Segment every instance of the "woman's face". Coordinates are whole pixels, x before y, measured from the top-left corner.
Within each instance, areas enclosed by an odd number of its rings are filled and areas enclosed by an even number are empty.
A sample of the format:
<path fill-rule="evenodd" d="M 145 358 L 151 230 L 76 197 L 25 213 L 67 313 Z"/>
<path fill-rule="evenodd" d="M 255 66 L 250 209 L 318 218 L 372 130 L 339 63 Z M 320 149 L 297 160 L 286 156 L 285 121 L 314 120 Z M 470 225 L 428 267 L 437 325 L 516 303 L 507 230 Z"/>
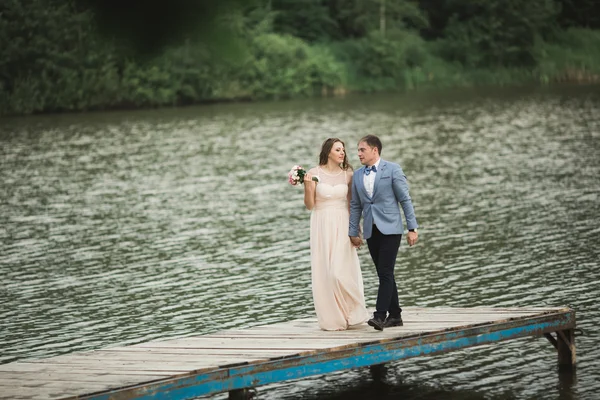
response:
<path fill-rule="evenodd" d="M 344 145 L 340 142 L 335 142 L 333 145 L 328 157 L 329 159 L 330 160 L 337 164 L 340 164 L 344 162 L 345 156 L 345 152 Z"/>

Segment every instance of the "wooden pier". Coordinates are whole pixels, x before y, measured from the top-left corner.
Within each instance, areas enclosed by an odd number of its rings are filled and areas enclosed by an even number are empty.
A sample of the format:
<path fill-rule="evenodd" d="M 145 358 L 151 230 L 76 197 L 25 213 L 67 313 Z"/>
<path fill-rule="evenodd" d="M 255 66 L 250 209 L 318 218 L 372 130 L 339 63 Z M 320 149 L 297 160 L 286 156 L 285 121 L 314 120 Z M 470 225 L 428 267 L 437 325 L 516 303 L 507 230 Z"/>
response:
<path fill-rule="evenodd" d="M 231 398 L 244 398 L 245 389 L 262 385 L 347 369 L 378 365 L 411 357 L 436 354 L 478 345 L 531 336 L 545 336 L 558 351 L 558 364 L 572 368 L 576 363 L 574 333 L 576 325 L 575 312 L 569 308 L 493 308 L 485 307 L 463 308 L 426 308 L 406 307 L 403 312 L 404 326 L 377 331 L 365 324 L 346 331 L 327 332 L 319 330 L 315 317 L 239 330 L 231 330 L 205 335 L 76 353 L 44 359 L 29 360 L 0 365 L 0 399 L 91 399 L 95 400 L 130 399 L 185 399 L 228 391 Z"/>

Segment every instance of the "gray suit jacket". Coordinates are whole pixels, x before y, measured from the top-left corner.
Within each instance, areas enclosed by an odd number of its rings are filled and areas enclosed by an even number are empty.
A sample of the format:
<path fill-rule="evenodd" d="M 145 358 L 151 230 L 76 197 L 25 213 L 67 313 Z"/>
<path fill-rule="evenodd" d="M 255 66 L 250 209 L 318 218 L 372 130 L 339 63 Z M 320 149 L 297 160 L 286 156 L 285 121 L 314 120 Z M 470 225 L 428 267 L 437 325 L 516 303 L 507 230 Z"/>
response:
<path fill-rule="evenodd" d="M 364 185 L 364 166 L 354 172 L 352 187 L 352 195 L 350 207 L 350 213 L 349 236 L 359 236 L 359 226 L 361 215 L 364 219 L 363 225 L 364 229 L 363 235 L 364 239 L 369 239 L 372 234 L 372 227 L 374 223 L 382 234 L 402 234 L 404 230 L 399 205 L 402 207 L 408 229 L 416 229 L 418 226 L 409 192 L 408 182 L 399 164 L 388 162 L 381 159 L 375 178 L 373 196 L 369 196 Z"/>

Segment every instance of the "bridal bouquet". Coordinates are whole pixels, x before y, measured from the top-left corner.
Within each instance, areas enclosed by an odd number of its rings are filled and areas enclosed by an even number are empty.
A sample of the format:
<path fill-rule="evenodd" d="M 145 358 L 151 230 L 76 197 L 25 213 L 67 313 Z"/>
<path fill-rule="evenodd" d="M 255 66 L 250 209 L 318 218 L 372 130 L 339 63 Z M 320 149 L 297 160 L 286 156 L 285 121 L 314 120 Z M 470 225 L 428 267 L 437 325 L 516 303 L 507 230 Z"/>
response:
<path fill-rule="evenodd" d="M 303 169 L 302 166 L 296 165 L 291 168 L 288 174 L 288 182 L 292 185 L 297 185 L 300 183 L 304 184 L 304 177 L 306 174 L 306 170 Z M 313 175 L 312 180 L 313 181 L 317 182 L 319 181 L 318 177 L 314 176 Z"/>

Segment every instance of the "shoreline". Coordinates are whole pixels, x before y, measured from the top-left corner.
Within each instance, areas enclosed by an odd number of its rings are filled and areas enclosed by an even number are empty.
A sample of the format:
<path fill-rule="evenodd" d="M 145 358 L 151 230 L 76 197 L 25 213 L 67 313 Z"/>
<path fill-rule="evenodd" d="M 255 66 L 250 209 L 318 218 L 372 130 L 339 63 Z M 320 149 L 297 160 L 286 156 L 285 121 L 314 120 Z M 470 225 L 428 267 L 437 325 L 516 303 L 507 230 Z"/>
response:
<path fill-rule="evenodd" d="M 494 83 L 480 83 L 440 85 L 431 85 L 427 84 L 411 88 L 371 90 L 353 90 L 343 86 L 335 88 L 322 88 L 320 94 L 316 93 L 312 96 L 283 96 L 276 98 L 261 98 L 241 97 L 206 99 L 200 101 L 170 105 L 143 106 L 119 105 L 77 110 L 52 110 L 28 113 L 0 114 L 0 120 L 7 119 L 40 116 L 78 115 L 88 113 L 146 111 L 168 109 L 182 109 L 192 107 L 199 107 L 223 104 L 241 104 L 267 102 L 278 102 L 296 100 L 339 98 L 360 95 L 422 93 L 427 91 L 493 88 L 499 89 L 504 88 L 516 88 L 535 87 L 540 88 L 558 86 L 591 86 L 600 84 L 600 75 L 582 69 L 568 68 L 551 80 L 545 81 L 541 79 L 537 80 L 519 81 L 504 84 Z"/>

